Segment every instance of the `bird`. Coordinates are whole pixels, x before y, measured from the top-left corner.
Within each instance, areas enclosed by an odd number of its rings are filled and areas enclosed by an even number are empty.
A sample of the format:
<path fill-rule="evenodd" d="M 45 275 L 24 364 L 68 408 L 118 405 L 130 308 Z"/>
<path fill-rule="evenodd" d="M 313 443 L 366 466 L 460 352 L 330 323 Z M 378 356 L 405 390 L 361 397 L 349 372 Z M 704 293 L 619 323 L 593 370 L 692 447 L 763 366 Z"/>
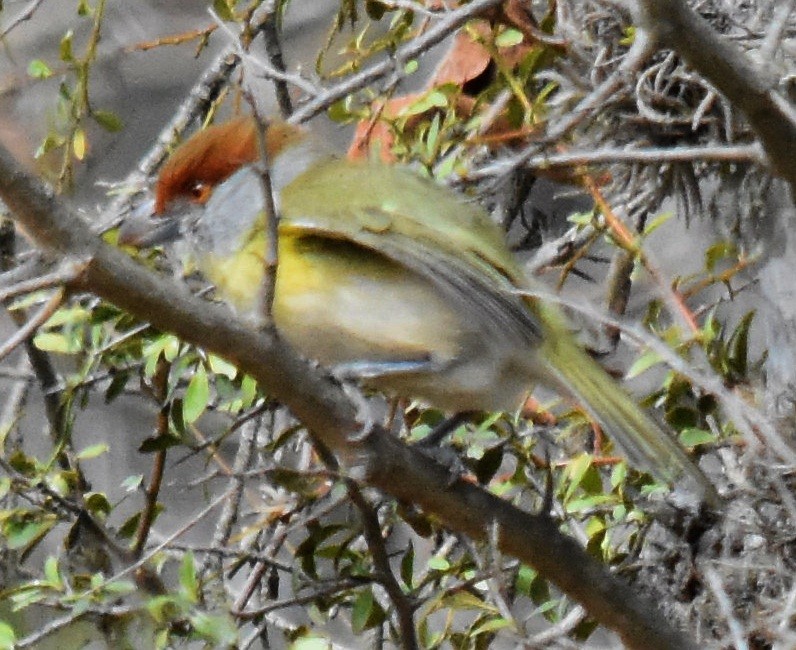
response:
<path fill-rule="evenodd" d="M 454 191 L 406 167 L 338 158 L 304 129 L 276 119 L 267 123 L 263 136 L 256 118 L 243 115 L 199 131 L 175 149 L 157 175 L 151 219 L 132 219 L 121 227 L 120 241 L 140 248 L 177 239 L 186 251 L 182 253 L 215 287 L 218 295 L 244 318 L 261 319 L 265 309 L 262 289 L 268 233 L 262 175 L 259 169 L 262 146 L 266 150 L 278 223 L 278 256 L 271 314 L 277 333 L 303 355 L 388 395 L 417 398 L 442 411 L 516 411 L 538 383 L 577 399 L 633 464 L 669 484 L 684 480 L 705 504 L 717 505 L 718 493 L 683 447 L 634 401 L 578 343 L 564 315 L 556 305 L 533 295 L 537 285 L 527 278 L 505 242 L 504 234 L 482 208 Z"/>

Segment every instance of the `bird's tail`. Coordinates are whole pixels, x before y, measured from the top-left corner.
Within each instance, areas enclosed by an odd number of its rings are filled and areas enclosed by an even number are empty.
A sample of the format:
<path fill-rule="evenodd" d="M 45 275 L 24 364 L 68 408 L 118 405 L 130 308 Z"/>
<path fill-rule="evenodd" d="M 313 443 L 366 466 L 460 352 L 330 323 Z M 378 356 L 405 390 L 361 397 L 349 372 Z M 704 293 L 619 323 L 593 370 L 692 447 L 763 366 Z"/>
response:
<path fill-rule="evenodd" d="M 549 364 L 548 371 L 552 373 L 563 388 L 577 398 L 627 456 L 632 464 L 649 471 L 657 478 L 670 484 L 685 479 L 708 505 L 718 508 L 719 498 L 715 488 L 676 440 L 652 420 L 594 360 L 567 336 L 560 336 L 550 333 L 543 342 L 541 351 Z"/>

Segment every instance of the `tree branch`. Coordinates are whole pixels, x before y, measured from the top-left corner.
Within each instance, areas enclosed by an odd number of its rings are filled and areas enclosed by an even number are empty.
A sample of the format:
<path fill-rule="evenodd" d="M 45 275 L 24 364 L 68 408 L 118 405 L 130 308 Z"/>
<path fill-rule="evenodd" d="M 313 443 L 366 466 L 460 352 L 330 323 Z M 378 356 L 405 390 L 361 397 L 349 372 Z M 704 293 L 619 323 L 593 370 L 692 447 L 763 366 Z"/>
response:
<path fill-rule="evenodd" d="M 793 163 L 793 153 L 796 149 L 796 109 L 776 89 L 778 81 L 772 72 L 756 65 L 736 46 L 716 33 L 714 29 L 682 0 L 638 0 L 634 3 L 635 19 L 641 29 L 654 39 L 671 48 L 717 88 L 731 103 L 742 111 L 762 143 L 773 172 L 789 182 L 792 192 L 796 192 L 796 167 Z"/>

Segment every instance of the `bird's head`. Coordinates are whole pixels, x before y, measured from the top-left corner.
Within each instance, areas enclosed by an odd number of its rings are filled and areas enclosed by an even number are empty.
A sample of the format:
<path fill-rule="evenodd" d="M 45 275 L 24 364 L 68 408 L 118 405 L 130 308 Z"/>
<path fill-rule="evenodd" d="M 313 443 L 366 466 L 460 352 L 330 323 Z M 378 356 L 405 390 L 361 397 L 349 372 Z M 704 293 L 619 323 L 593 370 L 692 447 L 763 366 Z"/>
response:
<path fill-rule="evenodd" d="M 142 248 L 166 243 L 180 236 L 182 227 L 187 219 L 197 216 L 214 194 L 237 172 L 251 167 L 262 157 L 257 130 L 259 126 L 253 117 L 243 116 L 208 128 L 194 135 L 176 149 L 161 168 L 155 187 L 154 200 L 143 205 L 123 223 L 119 233 L 119 244 Z M 276 193 L 318 158 L 320 148 L 312 143 L 301 128 L 279 121 L 268 123 L 263 140 L 268 160 L 271 166 L 272 185 Z M 256 177 L 255 171 L 249 171 L 242 181 L 238 179 L 235 191 L 226 191 L 225 196 L 241 195 L 240 187 L 251 190 L 250 184 Z"/>

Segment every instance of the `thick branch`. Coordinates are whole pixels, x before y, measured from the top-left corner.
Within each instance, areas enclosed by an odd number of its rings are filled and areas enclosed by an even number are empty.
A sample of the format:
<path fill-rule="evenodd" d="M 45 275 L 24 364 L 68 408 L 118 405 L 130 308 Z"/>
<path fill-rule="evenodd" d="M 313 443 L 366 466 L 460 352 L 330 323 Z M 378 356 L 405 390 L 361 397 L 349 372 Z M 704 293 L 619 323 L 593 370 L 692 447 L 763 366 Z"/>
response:
<path fill-rule="evenodd" d="M 682 0 L 638 0 L 635 4 L 638 10 L 637 20 L 641 28 L 675 51 L 708 80 L 735 106 L 741 110 L 762 142 L 773 171 L 788 181 L 796 192 L 796 167 L 793 163 L 793 153 L 796 149 L 796 109 L 776 90 L 777 80 L 773 74 L 756 65 L 735 45 L 722 37 Z"/>
<path fill-rule="evenodd" d="M 462 480 L 451 483 L 450 472 L 416 449 L 411 449 L 376 426 L 367 436 L 351 436 L 361 430 L 351 398 L 328 375 L 299 357 L 273 333 L 259 332 L 233 317 L 227 309 L 192 296 L 184 285 L 146 270 L 128 256 L 92 235 L 84 223 L 68 210 L 37 179 L 27 174 L 4 148 L 0 147 L 0 196 L 39 246 L 62 258 L 81 260 L 85 270 L 81 277 L 69 285 L 70 289 L 92 292 L 139 317 L 230 360 L 258 381 L 266 392 L 285 403 L 354 476 L 402 500 L 417 503 L 446 526 L 483 540 L 489 530 L 496 530 L 500 549 L 531 565 L 584 606 L 599 622 L 619 632 L 628 647 L 649 649 L 694 648 L 690 640 L 670 626 L 650 602 L 634 592 L 593 559 L 575 541 L 563 535 L 550 517 L 527 513 L 485 491 Z"/>

